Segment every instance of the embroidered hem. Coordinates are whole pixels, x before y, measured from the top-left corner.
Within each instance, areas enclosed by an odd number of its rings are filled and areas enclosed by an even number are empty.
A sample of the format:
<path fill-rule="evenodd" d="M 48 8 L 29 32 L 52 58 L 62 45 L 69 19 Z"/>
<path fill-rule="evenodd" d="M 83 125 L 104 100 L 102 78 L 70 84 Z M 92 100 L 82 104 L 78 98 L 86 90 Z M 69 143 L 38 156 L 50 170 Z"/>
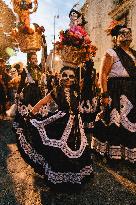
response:
<path fill-rule="evenodd" d="M 52 171 L 48 164 L 46 164 L 45 169 L 45 175 L 49 176 L 48 177 L 48 180 L 52 182 L 54 184 L 66 183 L 68 182 L 74 184 L 81 184 L 82 181 L 85 176 L 88 176 L 92 174 L 93 172 L 92 166 L 90 165 L 91 166 L 86 166 L 82 169 L 81 169 L 79 173 L 67 172 L 56 172 Z"/>
<path fill-rule="evenodd" d="M 69 172 L 56 172 L 52 171 L 48 164 L 42 156 L 43 155 L 38 154 L 34 148 L 33 149 L 29 143 L 28 144 L 23 133 L 23 129 L 18 127 L 18 123 L 14 123 L 14 125 L 13 125 L 16 130 L 16 132 L 19 136 L 19 141 L 21 146 L 24 151 L 34 163 L 37 163 L 42 166 L 45 172 L 45 176 L 46 174 L 48 176 L 48 180 L 55 184 L 59 184 L 65 182 L 65 183 L 68 182 L 74 184 L 81 184 L 81 183 L 84 178 L 85 177 L 90 175 L 93 173 L 93 169 L 91 165 L 86 166 L 77 173 Z"/>
<path fill-rule="evenodd" d="M 131 149 L 127 147 L 123 147 L 122 145 L 117 146 L 113 145 L 110 146 L 108 143 L 109 142 L 102 143 L 104 142 L 101 142 L 97 139 L 93 137 L 92 136 L 91 147 L 93 149 L 101 155 L 103 156 L 106 155 L 110 157 L 112 159 L 120 159 L 124 158 L 126 160 L 130 161 L 131 163 L 135 163 L 136 161 L 136 148 L 133 148 Z"/>

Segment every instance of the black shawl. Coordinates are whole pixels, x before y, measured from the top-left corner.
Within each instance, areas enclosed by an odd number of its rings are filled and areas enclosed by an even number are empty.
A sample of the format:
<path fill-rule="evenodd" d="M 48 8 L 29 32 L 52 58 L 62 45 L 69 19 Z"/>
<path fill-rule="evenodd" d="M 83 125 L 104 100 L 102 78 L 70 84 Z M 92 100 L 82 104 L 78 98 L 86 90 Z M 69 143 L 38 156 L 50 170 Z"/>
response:
<path fill-rule="evenodd" d="M 123 66 L 126 70 L 128 73 L 130 77 L 135 78 L 136 78 L 136 68 L 135 63 L 131 57 L 131 56 L 126 53 L 122 48 L 118 46 L 119 47 L 114 48 L 114 49 L 117 54 L 117 55 L 119 58 Z M 131 51 L 134 56 L 135 58 L 136 56 L 136 51 L 132 49 L 131 50 Z"/>

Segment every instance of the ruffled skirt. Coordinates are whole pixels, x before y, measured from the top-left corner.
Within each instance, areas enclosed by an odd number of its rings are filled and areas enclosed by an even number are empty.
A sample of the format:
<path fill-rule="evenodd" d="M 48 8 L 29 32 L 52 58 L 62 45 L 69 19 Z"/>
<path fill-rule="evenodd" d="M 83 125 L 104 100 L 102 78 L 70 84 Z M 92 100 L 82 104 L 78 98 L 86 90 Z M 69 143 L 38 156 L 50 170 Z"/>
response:
<path fill-rule="evenodd" d="M 91 147 L 96 151 L 102 155 L 105 155 L 112 159 L 124 159 L 134 163 L 136 162 L 136 80 L 129 78 L 125 78 L 121 77 L 123 78 L 113 78 L 109 79 L 108 84 L 108 88 L 110 95 L 110 103 L 109 107 L 106 108 L 104 114 L 104 118 L 100 119 L 99 118 L 95 124 L 93 136 L 91 143 Z"/>
<path fill-rule="evenodd" d="M 93 176 L 93 172 L 91 156 L 90 149 L 89 149 L 85 133 L 84 132 L 82 121 L 80 115 L 76 116 L 71 115 L 63 111 L 59 111 L 56 109 L 51 109 L 50 106 L 46 106 L 40 110 L 38 114 L 32 119 L 28 119 L 29 107 L 19 104 L 18 111 L 13 126 L 16 133 L 18 147 L 21 154 L 25 161 L 32 166 L 37 173 L 44 176 L 46 184 L 51 187 L 63 190 L 67 189 L 72 190 L 79 188 Z"/>

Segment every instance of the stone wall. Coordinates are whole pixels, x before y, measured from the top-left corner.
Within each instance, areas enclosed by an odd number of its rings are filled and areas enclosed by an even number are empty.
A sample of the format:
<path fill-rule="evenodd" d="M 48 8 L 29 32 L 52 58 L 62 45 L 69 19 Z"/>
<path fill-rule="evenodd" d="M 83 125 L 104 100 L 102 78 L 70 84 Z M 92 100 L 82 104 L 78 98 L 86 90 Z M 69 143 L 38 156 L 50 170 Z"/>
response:
<path fill-rule="evenodd" d="M 132 4 L 131 10 L 130 11 L 131 15 L 130 16 L 131 22 L 130 27 L 132 28 L 132 32 L 133 38 L 132 46 L 136 49 L 136 1 L 134 0 Z"/>
<path fill-rule="evenodd" d="M 99 70 L 102 57 L 107 49 L 108 48 L 112 46 L 111 39 L 111 37 L 106 34 L 105 30 L 113 19 L 123 18 L 127 18 L 127 23 L 132 29 L 133 35 L 133 39 L 132 46 L 136 48 L 136 28 L 135 24 L 136 20 L 136 1 L 134 0 L 125 0 L 121 1 L 111 0 L 86 0 L 85 5 L 84 3 L 83 11 L 85 14 L 86 19 L 89 23 L 85 26 L 89 34 L 93 44 L 96 45 L 98 49 L 97 54 L 94 60 L 96 69 Z M 123 13 L 127 13 L 127 17 L 122 17 Z"/>

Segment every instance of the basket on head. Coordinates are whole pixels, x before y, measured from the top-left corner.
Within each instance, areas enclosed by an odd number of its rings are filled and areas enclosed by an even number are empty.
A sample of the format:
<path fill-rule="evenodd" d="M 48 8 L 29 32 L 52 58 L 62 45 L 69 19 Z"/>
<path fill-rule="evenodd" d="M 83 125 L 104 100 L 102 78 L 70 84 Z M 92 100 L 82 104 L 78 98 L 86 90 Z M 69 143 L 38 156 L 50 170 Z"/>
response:
<path fill-rule="evenodd" d="M 42 41 L 42 37 L 41 33 L 37 32 L 35 32 L 32 34 L 27 34 L 20 32 L 18 32 L 17 37 L 17 38 L 19 45 L 21 51 L 25 53 L 27 53 L 35 51 L 39 51 L 41 49 Z"/>
<path fill-rule="evenodd" d="M 83 61 L 84 53 L 84 49 L 82 48 L 80 49 L 72 46 L 64 45 L 62 50 L 60 50 L 60 54 L 61 58 L 62 61 L 64 66 L 76 67 L 80 65 Z"/>

